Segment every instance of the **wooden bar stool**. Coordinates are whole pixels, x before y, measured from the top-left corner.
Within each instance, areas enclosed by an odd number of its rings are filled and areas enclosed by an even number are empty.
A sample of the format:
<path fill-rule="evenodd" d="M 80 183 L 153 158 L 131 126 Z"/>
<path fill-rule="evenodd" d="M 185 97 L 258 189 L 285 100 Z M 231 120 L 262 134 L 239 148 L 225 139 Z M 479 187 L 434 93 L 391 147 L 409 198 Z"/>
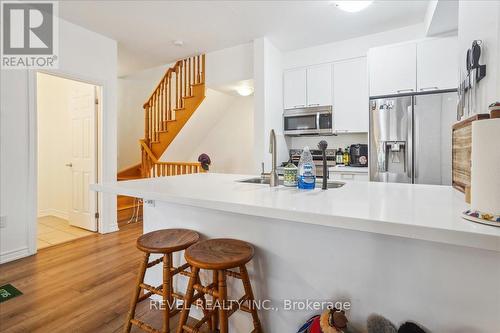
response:
<path fill-rule="evenodd" d="M 199 239 L 199 234 L 194 231 L 185 229 L 165 229 L 147 233 L 138 238 L 136 246 L 140 250 L 144 252 L 144 258 L 141 264 L 133 297 L 127 319 L 125 328 L 125 332 L 130 332 L 132 324 L 148 332 L 155 333 L 165 333 L 169 332 L 170 318 L 179 312 L 179 308 L 171 310 L 174 298 L 179 299 L 183 299 L 184 297 L 173 291 L 172 284 L 173 277 L 177 274 L 190 275 L 186 270 L 190 265 L 187 263 L 178 267 L 172 267 L 172 255 L 174 252 L 181 251 L 196 243 Z M 147 299 L 154 294 L 162 296 L 163 306 L 163 326 L 161 331 L 135 318 L 135 311 L 138 303 Z M 144 283 L 145 274 L 147 269 L 163 262 L 163 281 L 161 285 L 157 287 L 149 285 Z M 162 257 L 149 262 L 150 254 L 162 254 Z M 144 294 L 140 295 L 142 290 L 144 290 Z"/>
<path fill-rule="evenodd" d="M 254 254 L 254 247 L 246 242 L 234 239 L 211 239 L 196 243 L 185 251 L 185 258 L 192 268 L 188 286 L 185 296 L 182 311 L 177 329 L 177 333 L 187 332 L 192 333 L 197 333 L 204 323 L 208 323 L 212 331 L 217 330 L 217 318 L 220 333 L 228 333 L 228 318 L 239 309 L 252 315 L 254 329 L 251 333 L 262 333 L 261 325 L 254 302 L 254 298 L 247 270 L 245 265 L 251 260 Z M 214 307 L 204 312 L 204 317 L 192 326 L 186 325 L 192 303 L 195 290 L 210 295 L 214 297 Z M 236 302 L 228 302 L 226 276 L 242 279 L 245 295 Z M 204 287 L 199 280 L 199 269 L 213 270 L 213 283 Z M 229 270 L 238 267 L 239 272 Z"/>

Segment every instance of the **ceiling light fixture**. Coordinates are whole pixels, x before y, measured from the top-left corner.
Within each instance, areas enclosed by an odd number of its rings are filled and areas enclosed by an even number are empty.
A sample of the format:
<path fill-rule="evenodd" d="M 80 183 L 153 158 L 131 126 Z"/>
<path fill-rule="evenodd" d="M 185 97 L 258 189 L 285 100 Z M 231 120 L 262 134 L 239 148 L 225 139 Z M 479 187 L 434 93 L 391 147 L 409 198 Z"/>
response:
<path fill-rule="evenodd" d="M 237 93 L 241 96 L 247 96 L 251 95 L 254 91 L 254 89 L 252 87 L 248 86 L 241 86 L 236 89 Z"/>
<path fill-rule="evenodd" d="M 180 47 L 182 47 L 184 44 L 185 43 L 181 40 L 175 40 L 172 42 L 175 46 Z"/>
<path fill-rule="evenodd" d="M 345 0 L 343 1 L 334 1 L 335 6 L 342 10 L 349 12 L 358 12 L 366 8 L 373 3 L 373 0 L 363 1 L 349 1 Z"/>

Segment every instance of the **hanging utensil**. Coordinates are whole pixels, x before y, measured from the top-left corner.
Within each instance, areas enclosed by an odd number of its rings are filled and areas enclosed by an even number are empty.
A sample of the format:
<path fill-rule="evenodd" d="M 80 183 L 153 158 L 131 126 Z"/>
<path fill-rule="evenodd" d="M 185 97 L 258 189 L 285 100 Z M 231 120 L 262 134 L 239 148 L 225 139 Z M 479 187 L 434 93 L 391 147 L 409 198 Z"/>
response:
<path fill-rule="evenodd" d="M 471 49 L 467 49 L 466 60 L 466 68 L 467 72 L 466 81 L 466 85 L 465 89 L 467 101 L 467 116 L 469 116 L 471 111 L 470 99 L 470 95 L 471 91 L 470 92 L 471 84 Z"/>

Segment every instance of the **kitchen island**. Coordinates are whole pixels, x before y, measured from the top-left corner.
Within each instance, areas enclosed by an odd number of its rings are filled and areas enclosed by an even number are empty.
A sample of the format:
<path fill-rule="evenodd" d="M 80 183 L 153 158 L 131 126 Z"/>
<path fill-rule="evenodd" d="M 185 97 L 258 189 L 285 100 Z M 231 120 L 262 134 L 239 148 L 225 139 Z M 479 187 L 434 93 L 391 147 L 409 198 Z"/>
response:
<path fill-rule="evenodd" d="M 369 313 L 379 313 L 398 323 L 405 320 L 417 321 L 434 332 L 499 332 L 500 325 L 500 229 L 463 220 L 460 213 L 466 209 L 462 194 L 447 186 L 395 184 L 363 182 L 348 182 L 341 188 L 305 191 L 290 188 L 237 182 L 252 176 L 219 174 L 189 175 L 94 185 L 95 190 L 144 198 L 144 232 L 165 228 L 181 227 L 196 230 L 205 238 L 231 237 L 248 241 L 256 247 L 256 255 L 248 267 L 257 298 L 273 309 L 259 311 L 266 332 L 296 332 L 300 324 L 319 311 L 312 308 L 310 301 L 326 302 L 332 301 L 351 302 L 347 313 L 353 327 L 363 331 Z M 231 332 L 248 332 L 250 321 L 245 314 L 235 314 L 231 319 Z M 154 271 L 146 277 L 152 283 L 159 284 L 162 272 Z M 238 283 L 230 283 L 234 292 L 241 289 Z M 176 282 L 178 288 L 185 289 L 185 280 Z"/>

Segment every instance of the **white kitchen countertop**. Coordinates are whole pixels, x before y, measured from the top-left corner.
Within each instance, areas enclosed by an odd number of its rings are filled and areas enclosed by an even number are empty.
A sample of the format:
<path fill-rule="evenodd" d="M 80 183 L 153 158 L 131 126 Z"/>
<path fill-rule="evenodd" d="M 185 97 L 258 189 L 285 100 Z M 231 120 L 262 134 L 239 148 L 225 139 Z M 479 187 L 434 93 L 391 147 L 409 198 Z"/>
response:
<path fill-rule="evenodd" d="M 332 172 L 342 172 L 359 173 L 368 174 L 368 167 L 357 167 L 340 165 L 336 165 L 334 166 L 329 168 L 329 171 Z"/>
<path fill-rule="evenodd" d="M 171 177 L 115 182 L 90 186 L 94 190 L 142 198 L 146 200 L 156 200 L 237 213 L 318 225 L 424 240 L 491 250 L 500 252 L 500 228 L 473 223 L 461 218 L 461 213 L 467 209 L 463 194 L 447 186 L 417 185 L 370 182 L 347 182 L 344 187 L 324 191 L 320 189 L 310 190 L 300 190 L 283 186 L 271 188 L 267 185 L 242 183 L 236 181 L 257 176 L 207 173 Z"/>

